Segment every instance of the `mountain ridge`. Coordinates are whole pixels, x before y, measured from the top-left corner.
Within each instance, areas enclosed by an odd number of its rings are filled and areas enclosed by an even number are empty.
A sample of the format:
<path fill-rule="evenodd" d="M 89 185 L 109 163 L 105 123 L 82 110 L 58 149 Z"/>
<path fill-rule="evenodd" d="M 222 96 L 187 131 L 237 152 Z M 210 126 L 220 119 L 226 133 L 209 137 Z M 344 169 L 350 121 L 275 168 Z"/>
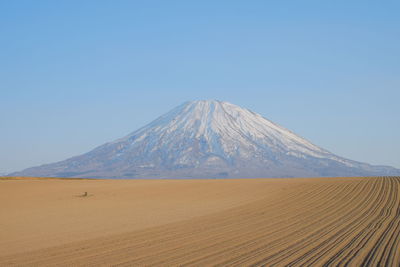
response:
<path fill-rule="evenodd" d="M 376 166 L 343 158 L 315 145 L 294 133 L 254 112 L 227 102 L 212 100 L 198 100 L 185 102 L 137 130 L 123 137 L 104 144 L 84 154 L 63 161 L 26 169 L 12 175 L 99 178 L 235 178 L 347 176 L 399 175 L 400 171 L 392 167 Z"/>

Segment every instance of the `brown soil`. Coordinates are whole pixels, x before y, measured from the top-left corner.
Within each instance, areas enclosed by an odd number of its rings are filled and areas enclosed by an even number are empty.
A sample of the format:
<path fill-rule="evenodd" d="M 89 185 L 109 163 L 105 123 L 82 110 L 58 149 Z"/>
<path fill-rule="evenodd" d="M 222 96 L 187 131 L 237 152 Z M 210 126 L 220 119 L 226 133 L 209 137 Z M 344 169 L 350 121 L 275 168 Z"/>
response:
<path fill-rule="evenodd" d="M 41 179 L 0 179 L 0 266 L 51 266 L 148 265 L 193 265 L 197 266 L 218 265 L 323 265 L 363 265 L 399 266 L 400 259 L 400 177 L 383 177 L 378 178 L 253 179 L 221 180 L 105 180 Z"/>

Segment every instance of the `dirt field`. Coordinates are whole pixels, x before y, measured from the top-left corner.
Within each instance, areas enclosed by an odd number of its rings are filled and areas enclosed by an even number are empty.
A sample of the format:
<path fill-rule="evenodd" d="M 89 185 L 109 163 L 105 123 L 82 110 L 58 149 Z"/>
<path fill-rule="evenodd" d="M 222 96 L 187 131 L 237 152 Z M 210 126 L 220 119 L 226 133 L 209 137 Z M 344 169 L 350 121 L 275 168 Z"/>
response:
<path fill-rule="evenodd" d="M 191 265 L 196 266 L 219 265 L 323 265 L 361 265 L 400 266 L 400 178 L 380 178 L 271 179 L 228 180 L 115 180 L 21 179 L 0 179 L 0 266 L 47 266 L 74 265 L 97 266 Z"/>

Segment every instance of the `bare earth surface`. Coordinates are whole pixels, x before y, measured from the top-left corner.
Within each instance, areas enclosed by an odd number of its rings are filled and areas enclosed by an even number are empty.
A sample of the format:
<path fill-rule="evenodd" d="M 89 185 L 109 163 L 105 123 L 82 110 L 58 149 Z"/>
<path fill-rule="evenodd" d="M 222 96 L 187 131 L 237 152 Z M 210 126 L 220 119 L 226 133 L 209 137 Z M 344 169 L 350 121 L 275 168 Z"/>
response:
<path fill-rule="evenodd" d="M 333 265 L 345 265 L 400 266 L 400 177 L 376 178 L 275 179 L 199 180 L 80 180 L 58 179 L 0 179 L 0 266 L 98 266 L 191 265 L 196 266 L 219 265 Z M 84 192 L 88 192 L 88 196 L 83 197 Z"/>

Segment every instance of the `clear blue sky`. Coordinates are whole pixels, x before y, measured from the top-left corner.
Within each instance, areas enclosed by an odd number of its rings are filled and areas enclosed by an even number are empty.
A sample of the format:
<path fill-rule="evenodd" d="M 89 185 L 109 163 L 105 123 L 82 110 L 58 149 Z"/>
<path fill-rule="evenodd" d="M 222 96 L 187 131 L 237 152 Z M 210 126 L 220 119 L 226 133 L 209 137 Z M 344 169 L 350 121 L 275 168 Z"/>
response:
<path fill-rule="evenodd" d="M 0 172 L 14 171 L 35 165 L 57 161 L 85 152 L 101 144 L 126 135 L 184 101 L 199 99 L 215 99 L 224 100 L 250 109 L 339 155 L 368 163 L 400 166 L 400 1 L 97 1 L 16 1 L 0 1 Z"/>

